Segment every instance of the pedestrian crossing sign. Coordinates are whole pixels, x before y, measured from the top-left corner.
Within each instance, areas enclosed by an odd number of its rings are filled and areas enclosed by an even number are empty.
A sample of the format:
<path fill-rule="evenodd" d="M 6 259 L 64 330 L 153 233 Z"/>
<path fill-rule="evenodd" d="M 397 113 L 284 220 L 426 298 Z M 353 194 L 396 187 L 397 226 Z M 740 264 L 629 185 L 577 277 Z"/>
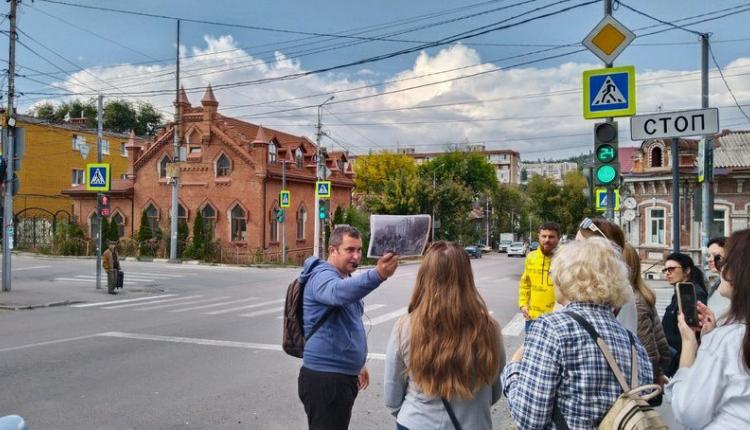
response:
<path fill-rule="evenodd" d="M 598 188 L 595 190 L 596 200 L 596 210 L 601 212 L 607 210 L 608 203 L 607 188 Z M 619 189 L 614 189 L 615 199 L 615 205 L 614 210 L 619 212 L 620 208 L 620 196 Z"/>
<path fill-rule="evenodd" d="M 281 190 L 279 196 L 279 206 L 282 208 L 289 208 L 291 205 L 291 198 L 290 191 L 288 190 Z"/>
<path fill-rule="evenodd" d="M 86 189 L 90 191 L 106 192 L 110 190 L 110 175 L 111 171 L 109 163 L 94 163 L 86 165 Z"/>
<path fill-rule="evenodd" d="M 331 197 L 332 189 L 331 185 L 331 181 L 316 181 L 316 198 L 321 199 L 328 199 Z"/>
<path fill-rule="evenodd" d="M 636 114 L 635 66 L 618 67 L 583 71 L 583 116 L 587 119 L 614 117 L 632 116 Z"/>

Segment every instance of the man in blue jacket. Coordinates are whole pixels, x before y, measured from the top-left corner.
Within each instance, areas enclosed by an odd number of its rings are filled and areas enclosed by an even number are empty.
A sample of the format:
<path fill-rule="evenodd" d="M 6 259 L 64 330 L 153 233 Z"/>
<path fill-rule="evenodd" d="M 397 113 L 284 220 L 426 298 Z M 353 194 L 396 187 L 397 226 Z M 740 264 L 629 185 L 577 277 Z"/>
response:
<path fill-rule="evenodd" d="M 352 408 L 359 390 L 365 389 L 369 384 L 369 375 L 365 365 L 367 353 L 367 338 L 362 320 L 363 312 L 363 298 L 375 289 L 395 272 L 398 263 L 396 254 L 388 253 L 379 259 L 376 267 L 356 277 L 351 277 L 359 265 L 362 252 L 362 242 L 360 232 L 352 226 L 342 225 L 335 228 L 329 240 L 329 259 L 313 265 L 318 259 L 314 256 L 307 259 L 299 279 L 305 286 L 303 300 L 303 327 L 306 334 L 328 309 L 334 309 L 328 318 L 305 344 L 303 363 L 298 380 L 298 392 L 308 418 L 308 425 L 311 430 L 323 429 L 327 430 L 348 429 Z"/>

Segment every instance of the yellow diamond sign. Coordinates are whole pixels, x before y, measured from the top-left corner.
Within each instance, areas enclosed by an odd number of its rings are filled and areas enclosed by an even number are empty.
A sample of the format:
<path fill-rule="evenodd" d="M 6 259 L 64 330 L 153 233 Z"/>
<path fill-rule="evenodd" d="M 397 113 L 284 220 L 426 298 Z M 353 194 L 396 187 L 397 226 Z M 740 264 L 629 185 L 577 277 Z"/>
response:
<path fill-rule="evenodd" d="M 617 56 L 635 39 L 635 34 L 610 15 L 606 15 L 587 36 L 583 42 L 586 47 L 606 63 L 612 63 Z"/>

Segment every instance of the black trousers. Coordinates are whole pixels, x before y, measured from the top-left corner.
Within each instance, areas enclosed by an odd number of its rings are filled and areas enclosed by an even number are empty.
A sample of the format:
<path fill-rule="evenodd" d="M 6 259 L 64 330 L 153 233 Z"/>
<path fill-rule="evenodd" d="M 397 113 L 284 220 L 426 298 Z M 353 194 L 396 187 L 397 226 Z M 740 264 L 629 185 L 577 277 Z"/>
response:
<path fill-rule="evenodd" d="M 308 418 L 308 425 L 310 430 L 348 430 L 353 405 L 358 393 L 357 376 L 336 373 L 320 372 L 301 367 L 298 379 L 298 393 Z"/>

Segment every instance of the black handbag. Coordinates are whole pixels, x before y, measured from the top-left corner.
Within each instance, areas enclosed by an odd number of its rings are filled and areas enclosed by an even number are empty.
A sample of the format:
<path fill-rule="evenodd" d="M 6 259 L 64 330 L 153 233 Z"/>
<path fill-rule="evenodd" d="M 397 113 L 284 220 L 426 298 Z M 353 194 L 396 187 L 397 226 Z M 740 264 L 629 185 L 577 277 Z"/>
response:
<path fill-rule="evenodd" d="M 116 288 L 119 289 L 123 288 L 124 280 L 124 275 L 123 271 L 119 270 L 117 272 Z"/>

